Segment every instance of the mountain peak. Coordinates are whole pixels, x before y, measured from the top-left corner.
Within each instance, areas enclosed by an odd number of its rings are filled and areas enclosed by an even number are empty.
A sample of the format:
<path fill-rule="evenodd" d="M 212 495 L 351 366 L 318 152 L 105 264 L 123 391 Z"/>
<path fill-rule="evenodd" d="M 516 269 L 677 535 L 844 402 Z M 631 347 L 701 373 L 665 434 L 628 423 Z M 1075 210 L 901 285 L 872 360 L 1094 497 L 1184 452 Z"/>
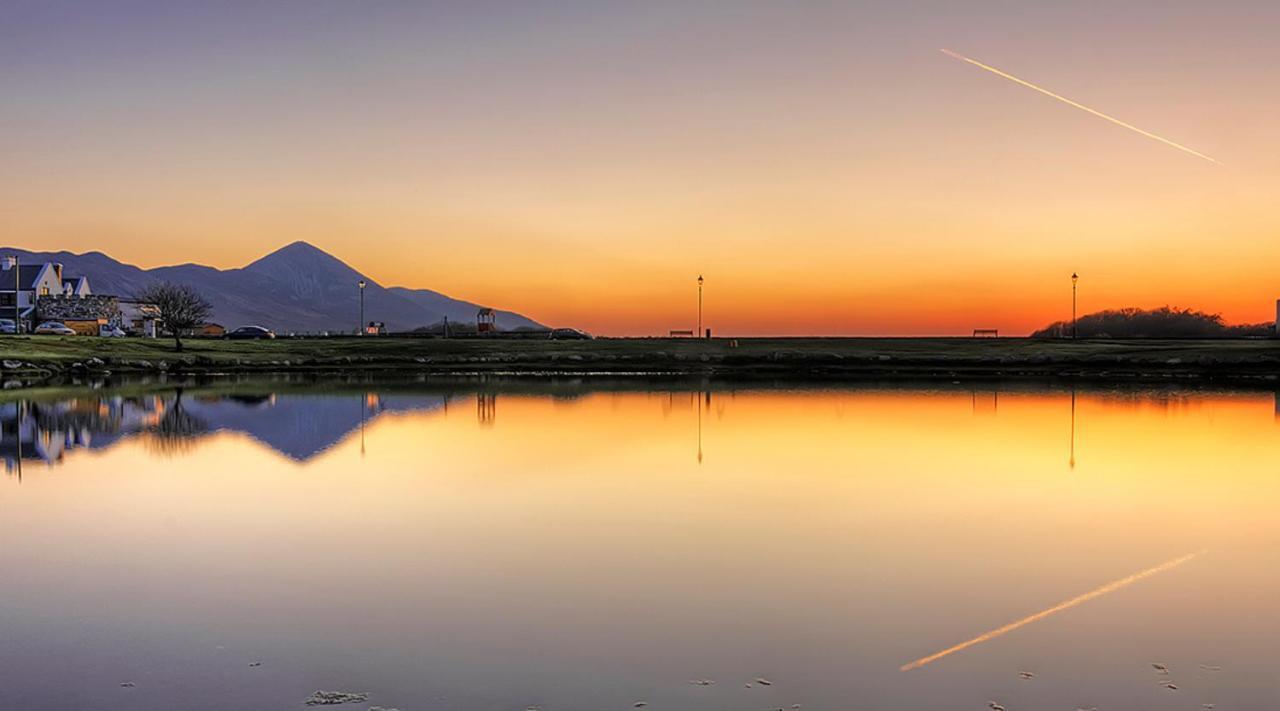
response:
<path fill-rule="evenodd" d="M 331 256 L 327 252 L 304 240 L 296 240 L 271 252 L 258 260 L 258 261 L 272 257 L 279 256 L 293 256 L 322 254 L 326 256 Z"/>
<path fill-rule="evenodd" d="M 260 258 L 245 266 L 244 270 L 257 271 L 268 269 L 298 269 L 331 272 L 338 271 L 355 273 L 354 269 L 339 259 L 319 248 L 305 241 L 298 240 L 288 244 Z"/>
<path fill-rule="evenodd" d="M 319 248 L 304 240 L 296 240 L 280 248 L 278 251 L 291 250 L 299 250 L 303 249 L 317 251 L 322 251 Z"/>

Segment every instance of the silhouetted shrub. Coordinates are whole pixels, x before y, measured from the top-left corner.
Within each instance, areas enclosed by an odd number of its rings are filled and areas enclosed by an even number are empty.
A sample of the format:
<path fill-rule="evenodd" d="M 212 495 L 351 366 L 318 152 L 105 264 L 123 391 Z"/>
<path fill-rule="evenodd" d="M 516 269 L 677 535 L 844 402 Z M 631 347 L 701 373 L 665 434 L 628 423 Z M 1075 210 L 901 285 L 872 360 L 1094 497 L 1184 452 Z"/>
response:
<path fill-rule="evenodd" d="M 1211 314 L 1191 309 L 1171 308 L 1167 306 L 1152 310 L 1126 308 L 1099 312 L 1080 317 L 1076 323 L 1077 338 L 1220 338 L 1265 337 L 1273 335 L 1274 325 L 1269 323 L 1230 325 L 1224 323 L 1220 314 Z M 1049 338 L 1072 337 L 1072 325 L 1070 321 L 1058 321 L 1032 334 L 1032 337 Z"/>

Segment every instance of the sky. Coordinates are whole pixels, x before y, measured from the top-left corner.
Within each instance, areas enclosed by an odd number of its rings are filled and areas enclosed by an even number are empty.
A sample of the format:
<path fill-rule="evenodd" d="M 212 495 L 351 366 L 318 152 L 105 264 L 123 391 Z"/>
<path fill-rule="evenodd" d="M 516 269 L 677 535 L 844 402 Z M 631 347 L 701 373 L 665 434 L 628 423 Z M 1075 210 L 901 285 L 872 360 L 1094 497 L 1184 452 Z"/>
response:
<path fill-rule="evenodd" d="M 962 335 L 980 327 L 1017 335 L 1071 315 L 1071 272 L 1080 273 L 1079 310 L 1170 305 L 1220 312 L 1231 323 L 1271 320 L 1280 294 L 1280 97 L 1273 74 L 1280 63 L 1280 4 L 1273 2 L 806 1 L 492 2 L 293 1 L 243 2 L 0 1 L 0 244 L 35 249 L 99 250 L 142 267 L 191 262 L 234 268 L 297 239 L 327 250 L 382 284 L 422 287 L 609 335 L 649 335 L 694 326 L 698 275 L 705 275 L 704 324 L 719 334 Z M 1221 161 L 1215 165 L 944 54 L 945 47 Z"/>

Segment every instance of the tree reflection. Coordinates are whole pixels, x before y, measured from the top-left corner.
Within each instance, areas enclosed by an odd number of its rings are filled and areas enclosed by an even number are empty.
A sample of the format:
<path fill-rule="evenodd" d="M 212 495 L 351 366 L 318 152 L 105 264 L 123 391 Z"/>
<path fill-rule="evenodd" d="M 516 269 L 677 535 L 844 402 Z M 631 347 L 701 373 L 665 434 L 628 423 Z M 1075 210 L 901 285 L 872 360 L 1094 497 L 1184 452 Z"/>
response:
<path fill-rule="evenodd" d="M 210 431 L 210 424 L 199 416 L 188 411 L 183 400 L 183 388 L 177 388 L 174 396 L 155 423 L 148 431 L 150 435 L 146 441 L 150 451 L 167 456 L 189 452 L 197 439 Z"/>

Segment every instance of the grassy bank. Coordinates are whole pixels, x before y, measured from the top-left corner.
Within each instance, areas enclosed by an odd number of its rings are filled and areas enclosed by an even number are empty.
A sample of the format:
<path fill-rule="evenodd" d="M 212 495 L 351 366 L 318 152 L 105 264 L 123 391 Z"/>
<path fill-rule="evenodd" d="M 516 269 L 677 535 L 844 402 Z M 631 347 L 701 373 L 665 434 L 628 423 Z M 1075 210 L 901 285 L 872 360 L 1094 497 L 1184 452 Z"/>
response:
<path fill-rule="evenodd" d="M 172 341 L 75 337 L 0 336 L 0 355 L 6 375 L 45 379 L 85 373 L 180 372 L 308 372 L 399 371 L 416 373 L 503 372 L 623 373 L 638 372 L 757 377 L 800 376 L 810 378 L 873 377 L 953 378 L 984 377 L 1179 378 L 1269 381 L 1280 375 L 1280 340 L 1108 340 L 1064 341 L 1019 339 L 915 338 L 838 338 L 668 339 L 600 339 L 589 341 L 373 338 L 280 339 L 272 341 L 189 340 L 183 352 L 174 351 Z"/>

